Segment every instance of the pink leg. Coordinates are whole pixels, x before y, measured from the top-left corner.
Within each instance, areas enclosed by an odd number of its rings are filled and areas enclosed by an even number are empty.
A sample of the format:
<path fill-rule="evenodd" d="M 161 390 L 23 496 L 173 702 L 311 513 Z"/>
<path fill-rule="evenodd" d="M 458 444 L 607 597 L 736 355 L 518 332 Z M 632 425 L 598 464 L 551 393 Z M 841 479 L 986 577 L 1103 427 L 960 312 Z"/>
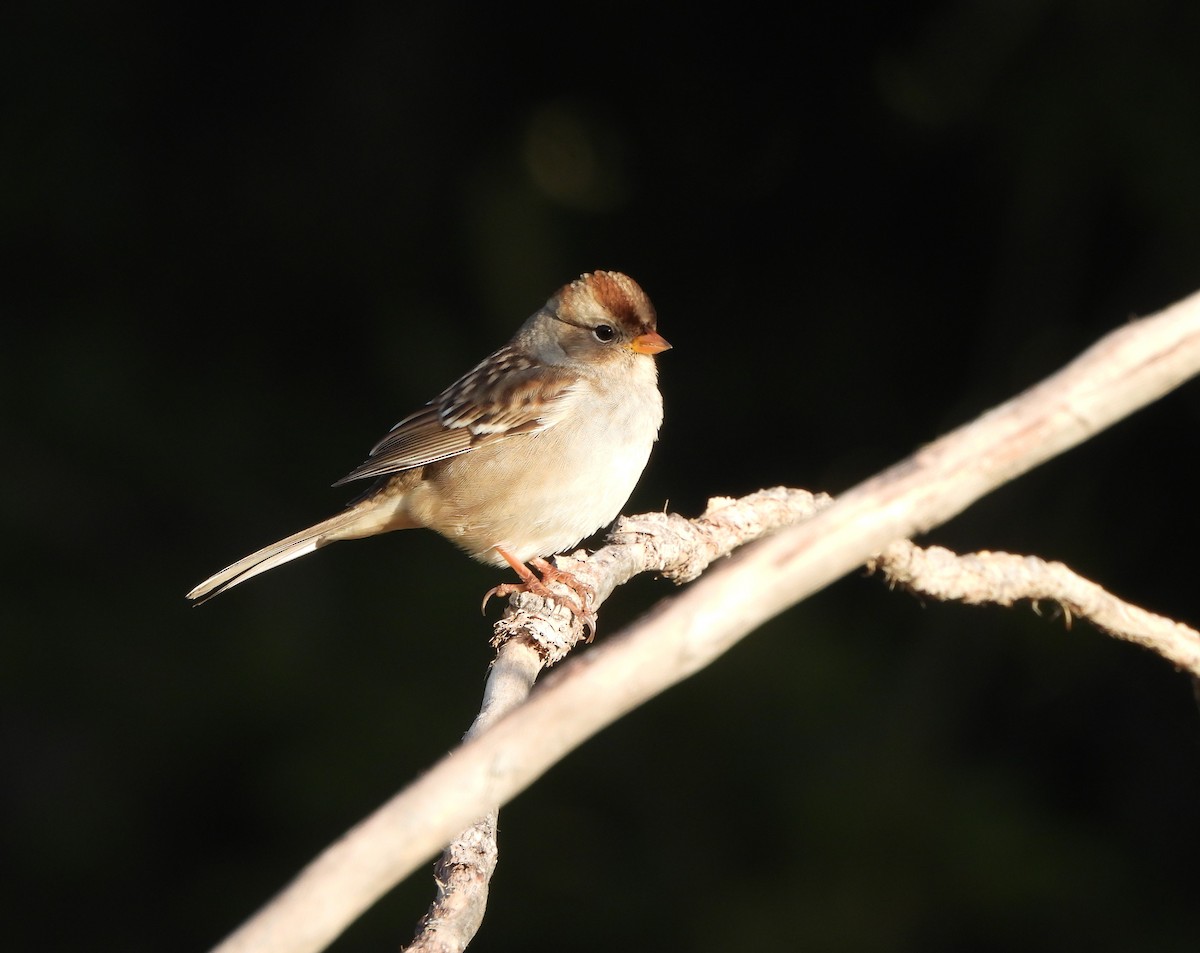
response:
<path fill-rule="evenodd" d="M 529 561 L 543 575 L 540 580 L 528 567 L 500 547 L 495 547 L 497 551 L 521 578 L 521 583 L 503 583 L 488 591 L 484 596 L 482 609 L 493 596 L 503 597 L 515 592 L 532 592 L 549 600 L 565 606 L 578 618 L 590 624 L 587 608 L 589 600 L 595 597 L 594 590 L 570 573 L 558 569 L 542 557 L 535 557 Z M 579 599 L 578 604 L 553 595 L 546 586 L 552 581 L 561 583 L 573 591 Z"/>

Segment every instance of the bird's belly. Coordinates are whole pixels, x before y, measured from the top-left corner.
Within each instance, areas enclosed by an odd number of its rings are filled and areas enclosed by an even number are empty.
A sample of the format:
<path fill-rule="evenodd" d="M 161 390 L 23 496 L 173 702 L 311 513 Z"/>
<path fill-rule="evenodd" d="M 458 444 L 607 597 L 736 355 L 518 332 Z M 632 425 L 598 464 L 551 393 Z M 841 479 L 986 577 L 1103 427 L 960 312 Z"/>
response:
<path fill-rule="evenodd" d="M 647 462 L 657 431 L 658 420 L 613 421 L 609 416 L 609 426 L 624 426 L 623 439 L 614 442 L 600 421 L 577 428 L 566 440 L 552 429 L 532 434 L 512 436 L 427 469 L 428 512 L 421 520 L 476 558 L 492 565 L 506 565 L 496 550 L 498 546 L 525 563 L 535 556 L 549 556 L 569 548 L 615 518 L 628 499 Z"/>

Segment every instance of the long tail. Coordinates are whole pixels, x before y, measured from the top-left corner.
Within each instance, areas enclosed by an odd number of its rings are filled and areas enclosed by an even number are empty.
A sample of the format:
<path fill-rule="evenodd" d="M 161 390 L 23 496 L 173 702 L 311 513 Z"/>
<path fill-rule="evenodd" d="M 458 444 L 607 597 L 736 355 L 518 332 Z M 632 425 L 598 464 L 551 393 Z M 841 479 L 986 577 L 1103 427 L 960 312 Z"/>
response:
<path fill-rule="evenodd" d="M 195 601 L 197 605 L 243 582 L 280 565 L 305 555 L 331 542 L 368 536 L 394 529 L 405 528 L 414 524 L 387 518 L 373 500 L 367 499 L 330 518 L 263 548 L 239 560 L 207 579 L 189 592 L 187 598 Z"/>

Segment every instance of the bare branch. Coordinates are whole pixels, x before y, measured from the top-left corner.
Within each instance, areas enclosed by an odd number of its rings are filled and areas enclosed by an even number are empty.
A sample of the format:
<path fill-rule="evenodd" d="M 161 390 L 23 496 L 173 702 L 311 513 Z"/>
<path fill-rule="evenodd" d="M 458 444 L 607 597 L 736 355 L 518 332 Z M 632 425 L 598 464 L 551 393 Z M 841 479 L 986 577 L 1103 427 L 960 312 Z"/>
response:
<path fill-rule="evenodd" d="M 1134 322 L 1106 337 L 1070 365 L 1030 390 L 924 448 L 906 460 L 849 491 L 809 519 L 749 545 L 625 631 L 604 640 L 548 678 L 527 701 L 479 733 L 321 854 L 269 905 L 217 948 L 222 953 L 308 953 L 321 949 L 382 894 L 431 857 L 459 831 L 527 787 L 568 752 L 631 709 L 706 666 L 761 623 L 867 561 L 895 541 L 922 533 L 959 513 L 979 497 L 1163 395 L 1200 370 L 1200 295 L 1195 295 L 1152 317 Z M 510 639 L 523 629 L 516 625 L 505 633 Z"/>
<path fill-rule="evenodd" d="M 589 558 L 575 557 L 568 570 L 596 592 L 593 610 L 618 586 L 641 572 L 655 570 L 679 583 L 698 577 L 707 565 L 742 544 L 804 518 L 832 501 L 827 495 L 775 487 L 738 500 L 722 498 L 711 499 L 704 515 L 694 521 L 662 512 L 620 519 L 609 536 L 610 544 Z M 436 900 L 420 923 L 408 953 L 454 953 L 465 949 L 481 923 L 486 906 L 489 883 L 498 859 L 498 805 L 453 840 L 435 866 Z M 474 736 L 525 700 L 544 661 L 549 666 L 572 648 L 583 634 L 576 617 L 534 595 L 517 593 L 510 597 L 511 610 L 496 625 L 498 653 L 487 683 L 483 708 L 465 738 Z"/>
<path fill-rule="evenodd" d="M 590 556 L 581 552 L 556 558 L 556 564 L 595 590 L 594 608 L 602 604 L 616 588 L 643 572 L 656 572 L 680 584 L 695 579 L 714 561 L 741 546 L 805 519 L 833 502 L 827 494 L 814 494 L 805 490 L 778 487 L 755 492 L 741 499 L 711 498 L 704 514 L 694 520 L 663 512 L 618 518 L 605 547 Z M 550 604 L 537 595 L 520 593 L 510 596 L 510 608 L 495 626 L 494 644 L 499 645 L 511 638 L 524 638 L 540 646 L 548 666 L 561 659 L 584 637 L 581 623 L 563 607 Z"/>
<path fill-rule="evenodd" d="M 414 940 L 406 949 L 407 953 L 455 953 L 464 950 L 479 928 L 486 908 L 489 884 L 498 862 L 497 825 L 499 803 L 459 835 L 445 849 L 434 870 L 438 896 L 418 925 Z M 538 648 L 523 640 L 513 638 L 502 645 L 491 668 L 480 713 L 464 737 L 468 741 L 525 701 L 543 664 Z"/>
<path fill-rule="evenodd" d="M 921 548 L 906 540 L 891 544 L 873 563 L 879 566 L 889 582 L 942 601 L 960 601 L 970 604 L 991 603 L 1008 607 L 1021 600 L 1055 602 L 1062 607 L 1069 627 L 1072 617 L 1084 618 L 1109 635 L 1147 647 L 1181 668 L 1200 678 L 1200 633 L 1187 626 L 1123 601 L 1096 584 L 1078 575 L 1060 562 L 1048 562 L 1036 557 L 988 552 L 959 555 L 940 547 Z"/>
<path fill-rule="evenodd" d="M 446 850 L 436 866 L 437 899 L 419 923 L 413 943 L 403 949 L 409 953 L 462 953 L 480 928 L 486 908 L 490 880 L 495 869 L 498 856 L 496 834 L 498 812 L 491 812 L 458 836 Z"/>

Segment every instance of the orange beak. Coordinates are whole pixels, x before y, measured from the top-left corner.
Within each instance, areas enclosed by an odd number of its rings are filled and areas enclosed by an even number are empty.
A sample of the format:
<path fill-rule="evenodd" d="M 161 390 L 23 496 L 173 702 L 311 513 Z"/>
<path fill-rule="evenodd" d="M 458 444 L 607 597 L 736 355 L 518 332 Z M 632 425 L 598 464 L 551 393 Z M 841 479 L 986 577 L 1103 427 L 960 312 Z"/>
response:
<path fill-rule="evenodd" d="M 635 337 L 628 346 L 637 353 L 653 355 L 671 348 L 670 344 L 660 335 L 656 332 L 650 332 Z"/>

